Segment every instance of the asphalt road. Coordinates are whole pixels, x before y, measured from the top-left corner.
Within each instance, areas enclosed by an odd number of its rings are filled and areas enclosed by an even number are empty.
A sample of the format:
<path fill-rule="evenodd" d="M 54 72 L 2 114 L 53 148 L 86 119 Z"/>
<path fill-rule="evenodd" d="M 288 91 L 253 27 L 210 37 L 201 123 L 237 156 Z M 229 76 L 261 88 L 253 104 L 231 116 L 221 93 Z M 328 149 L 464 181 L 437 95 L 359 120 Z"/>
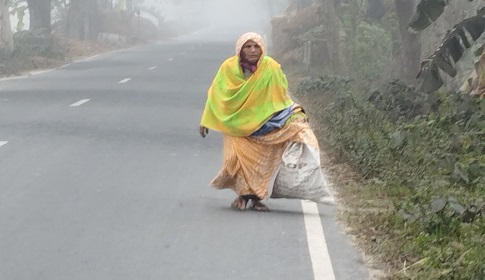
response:
<path fill-rule="evenodd" d="M 270 200 L 267 204 L 273 211 L 266 213 L 233 211 L 229 206 L 235 195 L 230 191 L 217 191 L 207 186 L 221 164 L 221 136 L 213 132 L 203 141 L 198 134 L 198 126 L 208 87 L 220 63 L 233 52 L 233 43 L 184 39 L 105 54 L 58 69 L 26 77 L 0 80 L 0 280 L 129 280 L 174 279 L 228 280 L 251 279 L 255 280 L 368 279 L 359 254 L 353 249 L 336 220 L 334 207 L 319 205 L 317 214 L 305 212 L 299 200 Z M 318 275 L 318 268 L 323 268 L 324 275 Z M 318 259 L 319 254 L 330 259 Z"/>

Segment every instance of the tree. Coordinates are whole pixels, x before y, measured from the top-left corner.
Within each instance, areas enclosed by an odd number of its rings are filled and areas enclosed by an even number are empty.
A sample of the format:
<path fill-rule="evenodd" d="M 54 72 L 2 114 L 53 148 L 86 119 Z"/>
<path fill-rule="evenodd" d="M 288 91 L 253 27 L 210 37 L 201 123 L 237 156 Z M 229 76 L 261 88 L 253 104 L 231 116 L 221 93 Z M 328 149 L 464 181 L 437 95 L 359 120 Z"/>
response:
<path fill-rule="evenodd" d="M 51 21 L 51 25 L 54 32 L 62 32 L 65 28 L 66 23 L 69 4 L 69 0 L 51 0 L 52 2 L 52 6 Z"/>
<path fill-rule="evenodd" d="M 347 70 L 345 64 L 341 51 L 339 42 L 340 40 L 340 22 L 335 8 L 335 4 L 333 0 L 318 0 L 314 1 L 318 8 L 317 7 L 323 25 L 324 25 L 327 30 L 326 39 L 330 56 L 329 55 L 330 62 L 330 66 L 334 72 L 338 74 L 343 75 L 347 74 Z"/>
<path fill-rule="evenodd" d="M 96 40 L 98 35 L 99 24 L 97 0 L 71 0 L 68 15 L 66 30 L 66 35 L 71 38 L 75 39 L 84 40 Z"/>
<path fill-rule="evenodd" d="M 416 79 L 415 76 L 420 67 L 421 51 L 420 36 L 418 34 L 408 31 L 408 26 L 409 20 L 413 14 L 415 4 L 415 0 L 394 0 L 399 27 L 400 35 L 402 44 L 401 47 L 401 70 L 400 77 L 404 80 L 410 83 L 415 83 Z"/>
<path fill-rule="evenodd" d="M 50 35 L 51 29 L 51 0 L 27 0 L 30 17 L 30 30 L 36 30 L 45 29 Z"/>
<path fill-rule="evenodd" d="M 13 38 L 12 33 L 10 22 L 9 11 L 9 0 L 0 0 L 0 54 L 3 52 L 9 53 L 13 50 L 14 46 Z"/>

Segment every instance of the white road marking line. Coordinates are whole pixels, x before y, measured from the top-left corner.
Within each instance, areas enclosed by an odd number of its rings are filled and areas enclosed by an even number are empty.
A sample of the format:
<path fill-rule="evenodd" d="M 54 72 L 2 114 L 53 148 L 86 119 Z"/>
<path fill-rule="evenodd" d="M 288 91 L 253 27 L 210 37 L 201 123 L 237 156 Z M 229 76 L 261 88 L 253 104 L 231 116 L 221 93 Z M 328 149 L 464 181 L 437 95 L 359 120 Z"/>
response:
<path fill-rule="evenodd" d="M 156 66 L 152 66 L 154 67 L 150 67 L 149 70 L 153 70 L 157 68 Z"/>
<path fill-rule="evenodd" d="M 173 61 L 175 59 L 173 58 L 169 58 L 168 61 Z"/>
<path fill-rule="evenodd" d="M 131 78 L 126 78 L 122 80 L 117 83 L 121 84 L 125 83 L 131 80 Z"/>
<path fill-rule="evenodd" d="M 83 99 L 79 101 L 70 105 L 70 107 L 77 107 L 91 100 L 89 99 Z"/>
<path fill-rule="evenodd" d="M 307 236 L 307 240 L 313 269 L 314 280 L 335 280 L 335 276 L 325 239 L 324 231 L 322 226 L 317 205 L 315 202 L 307 201 L 301 201 L 304 214 L 304 219 Z"/>
<path fill-rule="evenodd" d="M 8 141 L 0 141 L 0 147 L 8 143 Z"/>

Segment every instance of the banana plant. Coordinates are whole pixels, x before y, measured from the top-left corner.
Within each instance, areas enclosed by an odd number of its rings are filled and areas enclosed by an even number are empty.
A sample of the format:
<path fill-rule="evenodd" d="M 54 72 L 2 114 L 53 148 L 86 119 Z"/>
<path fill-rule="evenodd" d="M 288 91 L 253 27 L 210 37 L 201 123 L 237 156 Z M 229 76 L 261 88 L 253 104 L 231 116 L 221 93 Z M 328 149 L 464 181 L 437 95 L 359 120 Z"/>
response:
<path fill-rule="evenodd" d="M 421 31 L 425 29 L 429 26 L 441 16 L 444 11 L 445 7 L 449 4 L 449 0 L 421 0 L 418 4 L 414 13 L 410 21 L 409 27 L 416 31 Z"/>
<path fill-rule="evenodd" d="M 417 31 L 421 31 L 425 29 L 438 19 L 442 15 L 444 11 L 446 6 L 449 4 L 450 0 L 420 0 L 410 21 L 409 26 L 412 30 Z M 482 7 L 478 12 L 480 15 L 480 10 L 484 11 L 485 7 Z M 471 2 L 474 0 L 469 0 L 467 1 Z"/>
<path fill-rule="evenodd" d="M 485 31 L 485 7 L 481 7 L 478 11 L 477 15 L 463 20 L 457 24 L 452 29 L 448 31 L 441 44 L 435 52 L 421 63 L 421 69 L 416 77 L 420 80 L 419 89 L 425 92 L 432 92 L 438 90 L 444 83 L 441 73 L 441 71 L 454 78 L 457 74 L 455 65 L 462 57 L 465 51 L 471 48 L 474 44 L 482 35 Z M 442 15 L 446 6 L 450 0 L 421 0 L 417 6 L 414 14 L 410 21 L 409 27 L 413 30 L 418 31 L 424 30 Z"/>

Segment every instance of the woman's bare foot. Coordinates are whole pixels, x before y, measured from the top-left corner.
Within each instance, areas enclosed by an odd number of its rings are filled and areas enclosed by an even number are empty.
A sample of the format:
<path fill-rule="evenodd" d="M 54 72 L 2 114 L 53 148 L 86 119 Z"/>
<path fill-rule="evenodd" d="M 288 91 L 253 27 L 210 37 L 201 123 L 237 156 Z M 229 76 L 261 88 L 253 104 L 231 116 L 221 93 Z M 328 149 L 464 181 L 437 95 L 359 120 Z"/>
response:
<path fill-rule="evenodd" d="M 257 211 L 262 211 L 264 212 L 269 211 L 269 208 L 265 205 L 258 199 L 252 199 L 252 204 L 250 208 L 251 209 Z"/>
<path fill-rule="evenodd" d="M 231 207 L 234 209 L 242 211 L 246 210 L 247 202 L 248 201 L 244 199 L 243 196 L 239 196 L 231 203 Z"/>

